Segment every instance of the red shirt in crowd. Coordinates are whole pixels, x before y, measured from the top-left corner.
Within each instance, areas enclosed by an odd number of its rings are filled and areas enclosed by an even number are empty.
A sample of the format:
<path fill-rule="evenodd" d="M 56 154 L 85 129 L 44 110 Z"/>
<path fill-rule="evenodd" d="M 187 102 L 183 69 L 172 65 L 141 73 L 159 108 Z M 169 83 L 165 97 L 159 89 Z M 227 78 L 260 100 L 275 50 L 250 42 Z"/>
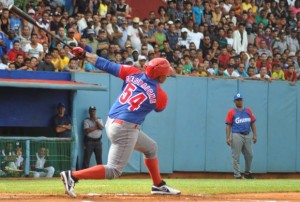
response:
<path fill-rule="evenodd" d="M 297 79 L 297 73 L 295 71 L 291 72 L 288 70 L 286 70 L 284 75 L 286 80 L 291 81 L 296 81 Z"/>
<path fill-rule="evenodd" d="M 22 55 L 24 59 L 25 57 L 25 52 L 21 51 L 23 50 L 16 51 L 15 49 L 11 49 L 7 52 L 8 60 L 8 61 L 13 62 L 15 62 L 17 57 L 17 55 Z"/>
<path fill-rule="evenodd" d="M 267 65 L 265 65 L 268 71 L 271 71 L 272 66 L 270 62 L 266 61 L 265 64 Z M 258 69 L 259 71 L 262 65 L 263 61 L 259 60 L 258 60 L 256 64 L 256 66 Z"/>
<path fill-rule="evenodd" d="M 229 63 L 231 55 L 228 53 L 224 54 L 220 54 L 218 57 L 219 65 L 222 65 L 225 69 Z"/>

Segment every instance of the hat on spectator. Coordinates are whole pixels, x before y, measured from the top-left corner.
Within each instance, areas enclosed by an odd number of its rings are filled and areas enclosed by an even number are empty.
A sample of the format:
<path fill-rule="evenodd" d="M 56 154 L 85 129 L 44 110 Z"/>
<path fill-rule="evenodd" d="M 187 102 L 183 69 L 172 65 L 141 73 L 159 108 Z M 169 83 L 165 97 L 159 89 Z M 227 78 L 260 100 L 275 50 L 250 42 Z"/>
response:
<path fill-rule="evenodd" d="M 167 0 L 168 5 L 170 3 L 176 3 L 176 1 L 174 0 Z"/>
<path fill-rule="evenodd" d="M 87 34 L 94 34 L 94 30 L 92 29 L 88 29 L 87 32 Z"/>
<path fill-rule="evenodd" d="M 176 18 L 175 21 L 175 23 L 181 23 L 181 19 L 180 18 Z"/>
<path fill-rule="evenodd" d="M 105 33 L 105 30 L 103 29 L 99 29 L 98 33 Z"/>
<path fill-rule="evenodd" d="M 226 68 L 234 68 L 234 64 L 228 64 L 228 67 Z"/>
<path fill-rule="evenodd" d="M 143 38 L 148 38 L 149 37 L 147 33 L 144 33 L 143 36 Z"/>
<path fill-rule="evenodd" d="M 69 46 L 76 47 L 76 43 L 73 41 L 72 41 L 67 44 L 71 45 Z"/>
<path fill-rule="evenodd" d="M 163 50 L 160 54 L 161 58 L 163 56 L 166 56 L 166 52 L 164 51 Z"/>
<path fill-rule="evenodd" d="M 63 107 L 64 108 L 65 108 L 65 104 L 62 102 L 60 102 L 57 104 L 57 108 Z"/>
<path fill-rule="evenodd" d="M 139 54 L 139 51 L 136 49 L 134 49 L 132 53 L 132 55 L 135 51 L 136 52 Z"/>
<path fill-rule="evenodd" d="M 68 31 L 70 33 L 75 33 L 75 30 L 73 28 L 69 28 Z"/>
<path fill-rule="evenodd" d="M 285 31 L 286 30 L 280 30 L 280 33 L 281 35 L 286 34 Z"/>
<path fill-rule="evenodd" d="M 252 24 L 250 23 L 246 23 L 246 30 L 247 28 L 252 29 Z"/>
<path fill-rule="evenodd" d="M 154 50 L 149 50 L 148 52 L 148 56 L 150 54 L 154 54 L 155 53 Z"/>
<path fill-rule="evenodd" d="M 186 28 L 182 28 L 181 30 L 182 34 L 184 32 L 188 32 L 190 31 Z"/>
<path fill-rule="evenodd" d="M 62 15 L 58 12 L 56 12 L 55 11 L 54 16 L 60 16 Z"/>
<path fill-rule="evenodd" d="M 96 110 L 96 107 L 94 106 L 90 106 L 89 108 L 89 112 L 90 111 Z"/>
<path fill-rule="evenodd" d="M 243 99 L 243 96 L 239 93 L 238 93 L 234 96 L 234 100 L 241 99 Z"/>
<path fill-rule="evenodd" d="M 134 17 L 132 21 L 134 22 L 132 23 L 139 23 L 140 21 L 139 17 Z"/>
<path fill-rule="evenodd" d="M 28 14 L 35 14 L 35 13 L 34 9 L 29 9 L 28 12 Z"/>
<path fill-rule="evenodd" d="M 51 11 L 51 8 L 48 6 L 46 6 L 44 10 L 47 11 Z"/>
<path fill-rule="evenodd" d="M 143 55 L 139 55 L 138 58 L 139 61 L 144 60 L 146 60 L 146 57 Z"/>
<path fill-rule="evenodd" d="M 122 24 L 126 24 L 127 22 L 126 18 L 122 18 L 121 21 Z"/>
<path fill-rule="evenodd" d="M 296 55 L 295 52 L 290 52 L 289 55 L 290 56 L 294 57 Z"/>
<path fill-rule="evenodd" d="M 173 21 L 168 21 L 167 24 L 169 25 L 173 25 L 174 24 Z"/>
<path fill-rule="evenodd" d="M 125 62 L 124 60 L 125 64 L 132 63 L 133 63 L 133 58 L 132 60 L 129 56 L 128 58 L 126 58 Z"/>
<path fill-rule="evenodd" d="M 299 31 L 298 30 L 297 28 L 294 28 L 290 31 L 295 32 Z"/>

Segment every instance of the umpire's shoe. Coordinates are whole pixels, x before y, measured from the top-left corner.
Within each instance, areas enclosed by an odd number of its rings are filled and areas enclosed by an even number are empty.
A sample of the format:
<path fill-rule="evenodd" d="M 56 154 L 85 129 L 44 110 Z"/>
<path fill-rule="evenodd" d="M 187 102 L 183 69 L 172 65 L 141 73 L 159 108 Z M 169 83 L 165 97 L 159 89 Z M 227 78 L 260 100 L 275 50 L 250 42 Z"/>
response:
<path fill-rule="evenodd" d="M 60 175 L 65 187 L 65 193 L 74 198 L 76 197 L 76 194 L 74 189 L 75 185 L 75 183 L 78 181 L 76 180 L 72 177 L 71 172 L 70 170 L 66 171 L 62 171 L 60 174 Z"/>
<path fill-rule="evenodd" d="M 254 175 L 251 173 L 249 172 L 244 174 L 244 178 L 249 179 L 255 179 Z"/>
<path fill-rule="evenodd" d="M 167 185 L 166 182 L 162 181 L 158 186 L 154 186 L 153 184 L 151 194 L 169 195 L 178 195 L 182 193 L 178 190 L 172 188 Z"/>

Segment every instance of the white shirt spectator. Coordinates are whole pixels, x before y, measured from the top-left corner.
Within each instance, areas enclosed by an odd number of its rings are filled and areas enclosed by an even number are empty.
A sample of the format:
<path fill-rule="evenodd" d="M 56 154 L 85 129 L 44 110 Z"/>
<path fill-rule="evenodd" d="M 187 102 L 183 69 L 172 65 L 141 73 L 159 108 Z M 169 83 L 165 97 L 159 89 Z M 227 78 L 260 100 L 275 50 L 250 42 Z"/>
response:
<path fill-rule="evenodd" d="M 141 48 L 141 41 L 139 35 L 139 31 L 136 29 L 132 27 L 134 26 L 130 25 L 128 28 L 127 32 L 128 36 L 130 36 L 131 43 L 134 50 L 135 49 L 140 50 Z M 141 28 L 137 28 L 140 29 L 140 30 L 143 34 L 143 32 Z"/>
<path fill-rule="evenodd" d="M 27 44 L 24 49 L 25 54 L 26 53 L 28 52 L 28 56 L 30 57 L 34 57 L 39 58 L 40 54 L 40 52 L 44 52 L 43 47 L 42 45 L 38 43 L 36 48 L 34 48 L 30 45 L 32 44 Z"/>
<path fill-rule="evenodd" d="M 1 0 L 0 2 L 1 2 L 4 8 L 8 8 L 11 4 L 14 4 L 14 0 Z"/>
<path fill-rule="evenodd" d="M 233 49 L 235 49 L 236 53 L 239 54 L 241 54 L 239 53 L 243 51 L 245 52 L 247 51 L 248 41 L 247 36 L 247 32 L 244 30 L 242 35 L 241 35 L 239 30 L 235 30 L 233 33 Z"/>

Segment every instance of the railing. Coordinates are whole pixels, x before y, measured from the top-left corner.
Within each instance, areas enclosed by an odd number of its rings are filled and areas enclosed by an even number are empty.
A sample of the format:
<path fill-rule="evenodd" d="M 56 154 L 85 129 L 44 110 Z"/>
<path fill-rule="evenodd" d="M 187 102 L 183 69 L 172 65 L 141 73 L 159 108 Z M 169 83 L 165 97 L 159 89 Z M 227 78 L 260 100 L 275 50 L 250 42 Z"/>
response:
<path fill-rule="evenodd" d="M 34 171 L 34 167 L 36 159 L 36 155 L 41 147 L 46 148 L 47 152 L 46 164 L 54 167 L 55 171 L 54 176 L 58 176 L 58 175 L 61 170 L 71 169 L 71 150 L 72 138 L 58 138 L 36 137 L 21 137 L 13 136 L 15 137 L 0 136 L 0 149 L 1 173 L 1 177 L 12 177 L 31 176 Z M 21 156 L 23 157 L 23 166 L 21 170 L 17 169 L 7 170 L 5 160 L 5 156 L 10 156 L 10 161 L 14 161 L 17 157 L 17 150 L 20 146 L 22 152 Z"/>

